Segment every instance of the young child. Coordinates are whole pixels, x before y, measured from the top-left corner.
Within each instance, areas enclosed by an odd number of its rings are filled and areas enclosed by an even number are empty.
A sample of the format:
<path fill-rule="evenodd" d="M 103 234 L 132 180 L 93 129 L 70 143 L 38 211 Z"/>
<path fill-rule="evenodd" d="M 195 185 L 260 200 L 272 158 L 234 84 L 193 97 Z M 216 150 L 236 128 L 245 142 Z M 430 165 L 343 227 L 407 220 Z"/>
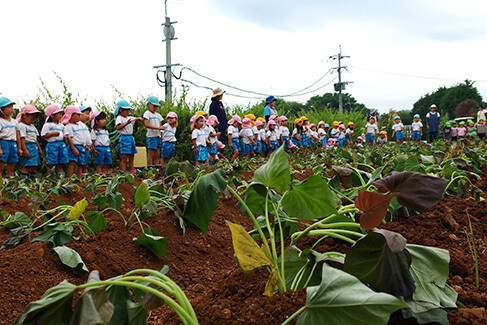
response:
<path fill-rule="evenodd" d="M 388 138 L 387 140 L 387 135 L 386 131 L 380 131 L 379 136 L 377 139 L 377 142 L 379 146 L 385 146 L 383 145 L 387 144 Z"/>
<path fill-rule="evenodd" d="M 239 130 L 238 128 L 239 124 L 242 124 L 241 119 L 238 115 L 234 115 L 228 122 L 229 126 L 227 130 L 227 134 L 229 146 L 230 151 L 234 153 L 231 159 L 232 162 L 236 159 L 238 158 L 240 149 L 239 134 Z"/>
<path fill-rule="evenodd" d="M 319 140 L 318 135 L 316 124 L 312 123 L 310 125 L 310 131 L 309 136 L 311 143 L 311 144 L 316 143 L 318 143 Z"/>
<path fill-rule="evenodd" d="M 485 120 L 481 118 L 482 119 L 479 119 L 476 125 L 477 132 L 478 138 L 482 140 L 485 138 L 487 131 L 487 126 Z"/>
<path fill-rule="evenodd" d="M 363 140 L 362 136 L 358 136 L 360 137 L 357 137 L 354 147 L 357 148 L 362 148 L 363 146 Z"/>
<path fill-rule="evenodd" d="M 353 136 L 355 136 L 354 129 L 354 123 L 350 121 L 349 123 L 348 121 L 348 126 L 345 132 L 345 143 L 348 145 L 346 146 L 350 146 L 353 144 L 352 139 Z"/>
<path fill-rule="evenodd" d="M 452 127 L 451 130 L 452 141 L 457 141 L 457 137 L 458 137 L 457 133 L 458 127 L 456 121 L 453 121 L 451 124 Z"/>
<path fill-rule="evenodd" d="M 112 156 L 110 146 L 110 142 L 109 133 L 106 127 L 106 114 L 103 112 L 93 112 L 90 117 L 91 121 L 91 128 L 92 128 L 90 136 L 92 141 L 91 150 L 95 156 L 94 162 L 96 166 L 96 173 L 100 175 L 103 174 L 108 174 L 109 167 L 112 163 Z"/>
<path fill-rule="evenodd" d="M 146 141 L 147 149 L 148 153 L 147 162 L 149 168 L 155 168 L 159 169 L 161 164 L 160 159 L 160 150 L 162 146 L 161 137 L 161 131 L 165 129 L 162 125 L 163 117 L 156 111 L 159 107 L 159 99 L 155 96 L 149 96 L 147 100 L 146 106 L 147 110 L 144 112 L 143 117 L 144 125 L 147 129 L 146 136 Z"/>
<path fill-rule="evenodd" d="M 369 121 L 366 125 L 365 127 L 366 137 L 366 142 L 370 144 L 373 144 L 375 139 L 376 134 L 379 132 L 375 119 L 372 115 L 369 119 Z"/>
<path fill-rule="evenodd" d="M 176 138 L 176 134 L 178 123 L 178 115 L 174 112 L 169 112 L 166 116 L 167 123 L 163 124 L 164 130 L 160 132 L 162 133 L 162 149 L 161 153 L 162 159 L 162 167 L 164 167 L 166 162 L 171 159 L 175 156 L 175 144 L 177 140 Z"/>
<path fill-rule="evenodd" d="M 250 119 L 251 121 L 253 137 L 254 137 L 254 142 L 257 144 L 252 148 L 251 155 L 252 155 L 255 153 L 257 153 L 259 149 L 258 138 L 258 130 L 256 124 L 256 118 L 254 114 L 249 114 L 245 115 L 245 117 Z"/>
<path fill-rule="evenodd" d="M 340 123 L 338 129 L 339 130 L 338 137 L 338 147 L 342 147 L 345 143 L 345 133 L 346 135 L 345 126 L 343 123 Z"/>
<path fill-rule="evenodd" d="M 221 150 L 225 148 L 225 143 L 224 145 L 221 141 L 217 140 L 216 144 L 217 148 L 217 154 L 215 158 L 217 161 L 218 163 L 218 160 L 227 160 L 221 152 L 223 151 Z"/>
<path fill-rule="evenodd" d="M 267 147 L 266 142 L 267 142 L 266 137 L 265 122 L 262 121 L 263 118 L 258 118 L 256 122 L 256 124 L 259 134 L 259 139 L 260 143 L 259 148 L 260 146 L 260 152 L 264 155 L 266 155 L 268 150 L 267 151 Z"/>
<path fill-rule="evenodd" d="M 307 117 L 306 116 L 302 116 L 301 118 L 303 129 L 302 137 L 301 142 L 303 147 L 309 147 L 311 146 L 310 133 L 309 121 Z"/>
<path fill-rule="evenodd" d="M 338 139 L 334 138 L 329 138 L 327 142 L 326 150 L 335 150 L 338 146 L 339 144 Z"/>
<path fill-rule="evenodd" d="M 209 154 L 209 162 L 212 167 L 216 164 L 216 158 L 218 150 L 217 147 L 216 142 L 221 133 L 216 131 L 214 127 L 220 124 L 216 115 L 210 115 L 206 123 L 209 132 L 208 134 L 211 145 L 208 150 Z"/>
<path fill-rule="evenodd" d="M 320 121 L 318 124 L 318 136 L 320 147 L 322 148 L 326 147 L 326 145 L 328 138 L 327 133 L 325 130 L 325 126 L 327 125 L 324 121 Z"/>
<path fill-rule="evenodd" d="M 467 134 L 472 132 L 476 132 L 476 128 L 474 123 L 473 120 L 468 120 L 467 123 L 468 127 L 467 125 Z"/>
<path fill-rule="evenodd" d="M 120 100 L 117 104 L 117 108 L 115 109 L 114 114 L 116 117 L 115 126 L 116 124 L 116 129 L 119 133 L 121 135 L 119 140 L 120 156 L 120 171 L 126 172 L 126 167 L 128 162 L 129 172 L 134 175 L 136 171 L 134 167 L 134 157 L 137 152 L 136 147 L 135 140 L 133 136 L 133 127 L 135 122 L 143 121 L 141 117 L 135 117 L 130 116 L 130 112 L 131 108 L 130 104 L 124 100 Z"/>
<path fill-rule="evenodd" d="M 40 111 L 36 109 L 33 105 L 26 105 L 21 110 L 16 119 L 19 123 L 20 140 L 22 152 L 22 156 L 20 158 L 22 169 L 20 173 L 20 179 L 30 178 L 31 179 L 36 179 L 38 168 L 41 164 L 40 154 L 42 151 L 36 137 L 40 136 L 37 129 L 33 124 L 39 116 Z"/>
<path fill-rule="evenodd" d="M 60 122 L 63 115 L 63 110 L 56 105 L 49 105 L 45 110 L 47 117 L 46 123 L 43 126 L 41 132 L 41 137 L 47 141 L 47 144 L 45 148 L 45 153 L 48 166 L 48 173 L 54 166 L 58 177 L 64 177 L 63 165 L 68 164 L 67 148 L 64 140 L 65 130 L 65 126 Z"/>
<path fill-rule="evenodd" d="M 203 115 L 198 114 L 195 120 L 194 129 L 192 132 L 192 139 L 194 150 L 195 156 L 196 166 L 199 166 L 208 162 L 208 153 L 207 146 L 211 144 L 211 143 L 203 129 L 206 121 Z"/>
<path fill-rule="evenodd" d="M 19 127 L 17 121 L 11 118 L 14 112 L 14 108 L 13 107 L 15 103 L 4 97 L 0 97 L 0 137 L 1 141 L 0 158 L 0 172 L 2 174 L 6 163 L 6 175 L 9 179 L 14 177 L 14 167 L 22 154 L 22 150 L 20 144 L 20 136 Z"/>
<path fill-rule="evenodd" d="M 394 123 L 395 123 L 392 127 L 393 131 L 392 136 L 393 139 L 394 137 L 395 134 L 397 144 L 398 143 L 403 143 L 405 138 L 404 127 L 403 122 L 402 124 L 401 119 L 399 116 L 395 116 L 394 119 Z"/>
<path fill-rule="evenodd" d="M 288 118 L 285 116 L 280 116 L 278 120 L 279 133 L 280 137 L 281 144 L 284 144 L 284 148 L 286 151 L 290 149 L 289 142 L 289 135 L 290 133 L 288 127 L 287 129 Z"/>
<path fill-rule="evenodd" d="M 253 147 L 257 145 L 254 139 L 254 133 L 253 135 L 251 120 L 247 117 L 242 120 L 242 129 L 239 134 L 242 139 L 242 153 L 246 159 L 250 158 L 251 152 L 253 151 Z"/>
<path fill-rule="evenodd" d="M 464 121 L 461 121 L 457 130 L 457 136 L 459 141 L 463 140 L 465 137 L 467 133 L 467 129 Z"/>
<path fill-rule="evenodd" d="M 79 179 L 82 179 L 83 166 L 88 164 L 87 156 L 89 153 L 91 145 L 91 137 L 89 129 L 85 124 L 81 122 L 81 112 L 78 107 L 69 105 L 71 106 L 67 106 L 60 123 L 66 124 L 65 131 L 68 141 L 68 158 L 69 162 L 67 176 L 70 177 L 75 173 Z"/>
<path fill-rule="evenodd" d="M 412 132 L 412 138 L 413 142 L 417 142 L 420 141 L 423 135 L 423 133 L 422 129 L 423 125 L 420 120 L 420 116 L 419 114 L 415 114 L 413 118 L 413 123 L 411 124 Z"/>
<path fill-rule="evenodd" d="M 87 124 L 87 123 L 90 119 L 90 115 L 92 110 L 91 107 L 87 106 L 79 106 L 80 112 L 81 110 L 80 120 L 82 123 Z M 91 161 L 91 152 L 87 151 L 84 157 L 85 160 L 83 165 L 82 166 L 82 175 L 83 177 L 87 177 L 89 173 L 88 168 L 88 166 Z M 91 150 L 91 141 L 87 137 L 86 141 Z"/>
<path fill-rule="evenodd" d="M 277 123 L 273 120 L 269 120 L 267 128 L 268 128 L 266 135 L 268 143 L 269 151 L 271 154 L 273 151 L 278 149 L 278 142 L 279 134 L 276 128 Z"/>
<path fill-rule="evenodd" d="M 330 138 L 331 138 L 338 140 L 339 138 L 339 134 L 340 132 L 339 127 L 339 123 L 338 121 L 334 121 L 332 124 L 332 127 L 330 131 Z"/>
<path fill-rule="evenodd" d="M 299 118 L 294 120 L 294 126 L 295 126 L 292 133 L 292 141 L 297 148 L 301 147 L 303 142 L 303 137 L 304 130 L 302 124 L 303 126 L 303 121 Z"/>
<path fill-rule="evenodd" d="M 446 122 L 443 128 L 443 133 L 445 141 L 449 144 L 450 144 L 451 140 L 451 124 L 450 122 Z"/>

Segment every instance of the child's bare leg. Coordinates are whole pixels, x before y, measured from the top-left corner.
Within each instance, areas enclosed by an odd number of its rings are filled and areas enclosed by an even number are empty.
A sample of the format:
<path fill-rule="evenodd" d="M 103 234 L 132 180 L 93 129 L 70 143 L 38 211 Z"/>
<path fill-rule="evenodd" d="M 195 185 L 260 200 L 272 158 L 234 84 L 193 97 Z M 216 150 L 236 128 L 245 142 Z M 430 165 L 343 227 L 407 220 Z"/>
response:
<path fill-rule="evenodd" d="M 134 168 L 134 155 L 132 154 L 133 155 L 128 155 L 128 161 L 129 169 L 131 172 Z"/>
<path fill-rule="evenodd" d="M 7 177 L 11 178 L 12 177 L 14 176 L 14 165 L 16 164 L 12 163 L 7 163 L 6 174 L 7 172 Z"/>
<path fill-rule="evenodd" d="M 70 161 L 68 167 L 67 176 L 70 177 L 73 175 L 76 167 L 76 162 L 74 161 Z"/>
<path fill-rule="evenodd" d="M 83 167 L 85 166 L 75 164 L 75 171 L 78 178 L 81 179 L 82 175 Z"/>
<path fill-rule="evenodd" d="M 124 154 L 122 154 L 120 160 L 120 171 L 125 172 L 126 170 L 126 165 L 128 157 L 128 155 Z"/>
<path fill-rule="evenodd" d="M 154 149 L 148 149 L 148 157 L 147 162 L 148 166 L 153 166 L 155 163 L 155 154 L 156 150 Z"/>

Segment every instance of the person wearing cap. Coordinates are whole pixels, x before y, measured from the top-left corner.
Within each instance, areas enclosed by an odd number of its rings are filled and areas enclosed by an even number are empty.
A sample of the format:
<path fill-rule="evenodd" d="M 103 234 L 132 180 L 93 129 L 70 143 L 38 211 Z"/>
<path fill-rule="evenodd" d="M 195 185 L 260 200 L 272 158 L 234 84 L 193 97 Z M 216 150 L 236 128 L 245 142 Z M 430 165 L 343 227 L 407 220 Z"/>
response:
<path fill-rule="evenodd" d="M 79 179 L 82 179 L 84 166 L 88 164 L 89 160 L 91 160 L 90 152 L 91 148 L 91 135 L 88 128 L 81 120 L 82 113 L 78 107 L 70 105 L 66 107 L 61 122 L 66 125 L 65 132 L 68 142 L 68 159 L 69 163 L 68 165 L 67 176 L 70 177 L 75 173 Z"/>
<path fill-rule="evenodd" d="M 39 116 L 40 111 L 33 105 L 25 105 L 20 111 L 16 119 L 19 123 L 20 143 L 22 154 L 20 157 L 21 166 L 20 179 L 30 178 L 31 179 L 36 179 L 38 168 L 41 164 L 40 155 L 42 151 L 38 142 L 37 137 L 40 135 L 37 129 L 33 124 Z"/>
<path fill-rule="evenodd" d="M 161 137 L 161 131 L 165 129 L 162 125 L 163 117 L 156 111 L 159 107 L 159 99 L 155 96 L 149 96 L 147 100 L 146 107 L 148 109 L 144 112 L 143 117 L 144 125 L 147 129 L 146 134 L 146 144 L 148 153 L 147 162 L 149 168 L 155 168 L 159 169 L 161 164 L 160 157 L 160 150 L 162 146 Z"/>
<path fill-rule="evenodd" d="M 429 140 L 430 143 L 437 139 L 437 138 L 439 131 L 439 125 L 440 113 L 435 110 L 437 110 L 437 106 L 433 103 L 430 107 L 430 112 L 428 112 L 426 116 L 427 120 L 427 125 Z"/>
<path fill-rule="evenodd" d="M 458 137 L 458 126 L 455 120 L 451 122 L 451 137 L 452 141 L 457 141 Z"/>
<path fill-rule="evenodd" d="M 108 174 L 109 167 L 112 163 L 112 156 L 111 152 L 110 143 L 109 133 L 106 126 L 106 113 L 97 111 L 92 113 L 90 117 L 91 123 L 91 132 L 90 134 L 92 142 L 91 149 L 95 157 L 94 162 L 96 166 L 96 173 L 100 175 L 104 174 Z"/>
<path fill-rule="evenodd" d="M 451 124 L 450 122 L 446 122 L 443 128 L 443 133 L 445 141 L 449 144 L 450 144 L 451 140 Z"/>
<path fill-rule="evenodd" d="M 41 137 L 48 142 L 45 147 L 45 154 L 48 166 L 48 173 L 54 166 L 58 177 L 62 178 L 65 176 L 63 166 L 68 163 L 67 148 L 64 141 L 65 127 L 61 122 L 63 114 L 63 110 L 59 107 L 57 105 L 51 104 L 44 111 L 47 116 L 47 119 L 41 130 Z"/>
<path fill-rule="evenodd" d="M 394 123 L 395 123 L 392 127 L 393 132 L 392 133 L 392 139 L 395 136 L 397 144 L 398 143 L 403 143 L 405 138 L 404 127 L 400 117 L 399 116 L 395 116 L 394 119 Z"/>
<path fill-rule="evenodd" d="M 256 124 L 256 116 L 253 114 L 251 113 L 244 116 L 244 117 L 248 118 L 251 120 L 253 136 L 254 137 L 254 141 L 256 144 L 252 149 L 252 155 L 259 152 L 259 142 L 258 144 L 259 133 Z"/>
<path fill-rule="evenodd" d="M 292 139 L 291 139 L 294 145 L 299 148 L 300 147 L 302 146 L 302 136 L 304 132 L 303 126 L 303 121 L 299 118 L 298 118 L 294 120 L 294 128 L 292 132 Z"/>
<path fill-rule="evenodd" d="M 165 129 L 161 131 L 162 135 L 162 149 L 161 153 L 162 161 L 162 167 L 165 167 L 165 162 L 171 159 L 175 156 L 175 144 L 177 140 L 176 138 L 176 134 L 178 123 L 178 115 L 174 112 L 170 111 L 166 116 L 166 121 L 168 122 L 163 125 Z"/>
<path fill-rule="evenodd" d="M 1 144 L 0 155 L 0 176 L 3 172 L 6 163 L 6 175 L 9 179 L 14 177 L 14 168 L 19 159 L 22 154 L 22 150 L 20 144 L 20 136 L 19 127 L 16 119 L 11 118 L 14 112 L 14 102 L 5 97 L 0 97 L 0 140 Z"/>
<path fill-rule="evenodd" d="M 134 175 L 136 171 L 134 167 L 134 157 L 137 152 L 136 147 L 135 140 L 133 136 L 133 127 L 135 122 L 143 121 L 141 117 L 135 117 L 130 116 L 130 112 L 131 108 L 130 104 L 124 100 L 120 100 L 117 104 L 114 114 L 116 117 L 115 126 L 116 124 L 116 129 L 120 135 L 119 144 L 121 158 L 120 159 L 120 171 L 126 172 L 126 167 L 128 162 L 129 172 Z"/>
<path fill-rule="evenodd" d="M 90 106 L 79 106 L 80 112 L 81 110 L 80 121 L 83 123 L 89 125 L 87 122 L 90 120 L 90 115 L 92 110 Z M 88 155 L 85 155 L 86 163 L 87 164 L 82 165 L 82 175 L 83 177 L 87 177 L 89 173 L 88 168 L 88 166 L 91 161 L 91 156 L 88 151 Z M 88 138 L 87 141 L 88 143 Z"/>
<path fill-rule="evenodd" d="M 266 143 L 267 143 L 266 134 L 266 122 L 264 118 L 259 116 L 256 120 L 256 125 L 258 130 L 259 136 L 260 145 L 259 146 L 259 151 L 264 155 L 266 155 L 268 151 Z"/>
<path fill-rule="evenodd" d="M 485 121 L 487 119 L 486 112 L 484 105 L 481 103 L 479 104 L 478 104 L 477 121 L 477 122 L 483 119 Z M 480 139 L 480 134 L 479 137 Z"/>
<path fill-rule="evenodd" d="M 208 138 L 207 135 L 203 129 L 206 121 L 203 115 L 199 114 L 196 117 L 194 125 L 194 129 L 192 132 L 192 139 L 195 156 L 196 167 L 208 162 L 208 151 L 207 146 L 212 144 Z"/>
<path fill-rule="evenodd" d="M 349 120 L 346 131 L 345 132 L 345 141 L 347 145 L 348 146 L 349 146 L 353 145 L 352 138 L 354 135 L 355 137 L 354 128 L 354 123 L 350 121 Z"/>
<path fill-rule="evenodd" d="M 218 118 L 214 115 L 210 115 L 206 123 L 208 131 L 208 135 L 211 145 L 208 150 L 209 156 L 209 163 L 212 167 L 213 166 L 215 165 L 217 161 L 216 157 L 218 152 L 218 149 L 216 143 L 217 142 L 220 135 L 221 135 L 219 131 L 218 133 L 215 128 L 217 127 L 219 123 Z"/>
<path fill-rule="evenodd" d="M 287 126 L 288 120 L 289 119 L 285 116 L 280 116 L 278 120 L 278 122 L 280 138 L 281 143 L 284 144 L 284 148 L 286 151 L 290 149 L 289 140 L 289 136 L 290 132 Z"/>
<path fill-rule="evenodd" d="M 362 136 L 358 136 L 354 145 L 354 148 L 362 148 L 363 146 L 363 138 Z"/>
<path fill-rule="evenodd" d="M 311 146 L 310 131 L 309 120 L 306 116 L 302 116 L 301 118 L 303 125 L 302 123 L 303 130 L 301 142 L 303 147 L 309 147 Z"/>
<path fill-rule="evenodd" d="M 413 142 L 417 142 L 421 140 L 423 134 L 422 127 L 423 129 L 423 125 L 420 120 L 420 116 L 419 114 L 415 114 L 413 117 L 413 121 L 411 125 L 412 134 L 412 138 Z"/>
<path fill-rule="evenodd" d="M 255 150 L 253 149 L 257 144 L 255 141 L 254 134 L 252 130 L 252 126 L 250 118 L 246 117 L 242 120 L 242 129 L 239 134 L 242 139 L 242 153 L 247 160 L 253 152 Z"/>
<path fill-rule="evenodd" d="M 222 102 L 223 95 L 225 92 L 221 88 L 217 88 L 213 90 L 213 92 L 209 109 L 209 115 L 215 115 L 219 122 L 215 130 L 221 134 L 218 138 L 222 143 L 226 143 L 226 138 L 228 123 L 226 112 L 225 108 Z"/>
<path fill-rule="evenodd" d="M 240 149 L 239 134 L 240 133 L 238 127 L 240 123 L 241 125 L 241 119 L 238 115 L 234 115 L 228 122 L 229 126 L 227 130 L 227 134 L 229 146 L 230 151 L 233 153 L 231 160 L 233 162 L 234 160 L 238 158 Z"/>
<path fill-rule="evenodd" d="M 273 96 L 268 96 L 265 101 L 266 103 L 266 105 L 264 109 L 264 117 L 266 121 L 267 122 L 268 122 L 271 115 L 278 116 L 277 110 L 276 110 L 275 106 L 276 102 L 276 98 Z"/>
<path fill-rule="evenodd" d="M 267 144 L 269 149 L 269 153 L 271 153 L 276 150 L 278 149 L 278 145 L 279 133 L 276 128 L 277 124 L 274 120 L 269 120 L 267 127 L 267 131 L 266 135 L 268 143 Z"/>
<path fill-rule="evenodd" d="M 369 118 L 369 120 L 365 127 L 365 138 L 367 143 L 372 144 L 374 143 L 376 134 L 380 132 L 379 131 L 374 115 Z"/>
<path fill-rule="evenodd" d="M 465 137 L 467 133 L 467 129 L 464 121 L 461 121 L 457 129 L 457 136 L 459 141 L 463 140 Z"/>
<path fill-rule="evenodd" d="M 326 130 L 325 131 L 325 126 L 327 125 L 324 121 L 320 121 L 318 124 L 318 133 L 319 143 L 321 148 L 325 148 L 327 143 L 328 138 L 328 134 Z"/>
<path fill-rule="evenodd" d="M 380 146 L 384 146 L 388 141 L 387 136 L 387 132 L 385 131 L 380 131 L 379 133 L 379 137 L 377 139 L 377 144 Z"/>
<path fill-rule="evenodd" d="M 340 130 L 339 129 L 339 123 L 338 121 L 334 121 L 332 124 L 332 127 L 330 131 L 330 137 L 334 139 L 339 139 Z"/>

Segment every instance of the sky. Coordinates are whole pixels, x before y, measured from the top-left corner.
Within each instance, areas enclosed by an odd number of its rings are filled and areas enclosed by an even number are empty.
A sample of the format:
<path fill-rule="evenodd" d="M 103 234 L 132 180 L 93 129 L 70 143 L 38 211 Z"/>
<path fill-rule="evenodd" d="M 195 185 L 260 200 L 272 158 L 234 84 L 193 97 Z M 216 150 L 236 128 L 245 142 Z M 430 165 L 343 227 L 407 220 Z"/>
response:
<path fill-rule="evenodd" d="M 223 102 L 228 106 L 255 104 L 270 95 L 304 103 L 312 96 L 334 91 L 333 83 L 337 82 L 337 61 L 329 58 L 342 50 L 344 70 L 341 81 L 351 81 L 346 89 L 357 101 L 380 111 L 410 109 L 420 97 L 443 86 L 450 87 L 467 79 L 473 80 L 482 97 L 487 98 L 486 54 L 487 50 L 487 2 L 479 0 L 410 0 L 406 1 L 368 0 L 301 0 L 167 0 L 168 15 L 174 23 L 176 38 L 172 43 L 172 63 L 182 64 L 174 69 L 175 74 L 199 86 L 227 90 Z M 155 65 L 165 64 L 165 46 L 162 25 L 165 15 L 164 0 L 86 0 L 82 1 L 62 0 L 20 0 L 0 2 L 0 37 L 2 41 L 2 53 L 0 57 L 0 94 L 22 104 L 36 97 L 42 80 L 53 94 L 62 92 L 56 73 L 73 93 L 79 94 L 80 104 L 91 104 L 99 100 L 114 102 L 120 99 L 119 90 L 125 98 L 154 95 L 164 99 L 164 89 L 157 84 Z M 186 84 L 189 98 L 202 102 L 211 96 L 210 90 L 173 79 L 173 91 L 178 97 Z M 204 79 L 185 67 L 218 82 Z M 300 96 L 285 96 L 305 89 Z M 228 86 L 236 87 L 250 92 L 244 92 Z"/>

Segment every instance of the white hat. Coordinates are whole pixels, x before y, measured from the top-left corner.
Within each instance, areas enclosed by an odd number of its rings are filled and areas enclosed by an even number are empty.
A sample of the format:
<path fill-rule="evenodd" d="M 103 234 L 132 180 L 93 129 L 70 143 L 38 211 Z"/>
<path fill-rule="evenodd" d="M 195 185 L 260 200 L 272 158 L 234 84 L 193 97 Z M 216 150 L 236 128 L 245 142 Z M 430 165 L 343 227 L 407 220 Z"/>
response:
<path fill-rule="evenodd" d="M 433 103 L 430 107 L 430 108 L 434 108 L 432 107 L 436 108 L 438 107 L 434 104 Z"/>

